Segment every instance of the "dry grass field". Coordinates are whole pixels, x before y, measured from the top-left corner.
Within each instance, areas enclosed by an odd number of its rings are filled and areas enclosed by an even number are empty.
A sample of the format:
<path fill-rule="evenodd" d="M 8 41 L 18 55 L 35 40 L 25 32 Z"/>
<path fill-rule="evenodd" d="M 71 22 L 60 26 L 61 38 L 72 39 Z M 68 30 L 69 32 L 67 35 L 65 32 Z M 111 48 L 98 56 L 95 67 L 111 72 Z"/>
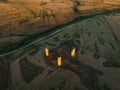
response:
<path fill-rule="evenodd" d="M 34 35 L 45 31 L 56 26 L 66 23 L 81 15 L 81 14 L 88 15 L 86 14 L 92 12 L 91 14 L 94 12 L 98 11 L 96 10 L 107 9 L 111 9 L 111 3 L 107 4 L 104 3 L 100 1 L 101 2 L 96 1 L 90 2 L 84 1 L 86 0 L 78 1 L 80 0 L 75 1 L 67 0 L 33 0 L 9 0 L 6 2 L 1 2 L 0 5 L 0 47 L 3 47 L 10 44 L 11 46 L 11 44 L 30 37 L 30 35 Z M 112 8 L 116 8 L 118 7 L 118 3 L 113 6 L 112 4 Z"/>
<path fill-rule="evenodd" d="M 105 2 L 96 2 L 99 0 L 94 0 L 87 2 L 89 0 L 76 1 L 50 0 L 52 1 L 44 0 L 10 0 L 7 2 L 0 2 L 0 63 L 0 90 L 120 90 L 120 9 L 119 2 L 113 2 L 113 0 Z M 57 61 L 58 56 L 62 58 L 61 66 L 58 66 Z M 76 49 L 74 57 L 70 55 L 71 51 L 74 47 Z M 47 57 L 45 54 L 45 48 L 49 49 L 50 53 Z M 33 42 L 32 44 L 26 43 L 29 40 Z M 63 27 L 54 27 L 60 25 Z M 97 13 L 103 11 L 105 13 Z M 10 54 L 9 52 L 16 50 Z M 3 55 L 3 53 L 7 53 L 7 55 Z M 46 38 L 40 38 L 44 36 Z M 74 20 L 71 22 L 72 18 Z M 68 24 L 63 24 L 68 22 Z M 46 32 L 42 34 L 41 32 Z M 37 38 L 34 36 L 39 36 Z M 94 16 L 93 13 L 96 13 Z M 50 31 L 48 32 L 48 28 Z M 75 19 L 73 18 L 78 17 Z M 28 45 L 25 47 L 23 46 Z"/>
<path fill-rule="evenodd" d="M 57 25 L 58 24 L 62 24 L 62 22 L 69 21 L 70 18 L 71 20 L 72 14 L 73 12 L 71 8 L 73 5 L 73 3 L 71 2 L 63 3 L 54 3 L 45 1 L 37 0 L 33 2 L 34 1 L 26 0 L 28 1 L 20 0 L 11 0 L 6 3 L 0 3 L 0 35 L 1 33 L 0 40 L 0 44 L 4 42 L 9 42 L 16 41 L 20 40 L 26 36 L 26 34 L 29 35 L 44 31 L 45 30 L 52 27 Z"/>
<path fill-rule="evenodd" d="M 94 90 L 119 90 L 120 88 L 120 77 L 119 79 L 120 73 L 120 40 L 116 33 L 118 33 L 115 28 L 111 26 L 111 22 L 109 20 L 113 19 L 114 18 L 110 18 L 109 19 L 110 15 L 106 15 L 102 14 L 104 15 L 98 15 L 88 19 L 81 21 L 78 22 L 66 28 L 62 31 L 47 38 L 41 41 L 41 40 L 37 42 L 10 55 L 6 56 L 5 56 L 1 59 L 5 61 L 8 59 L 10 63 L 10 69 L 9 69 L 11 77 L 9 80 L 11 81 L 10 86 L 7 87 L 14 90 L 20 89 L 25 90 L 35 90 L 33 89 L 40 90 L 38 89 L 45 90 L 55 90 L 59 89 L 64 90 L 70 89 L 68 90 L 89 90 L 87 89 Z M 57 65 L 57 59 L 58 55 L 62 57 L 62 65 L 60 66 Z M 76 48 L 76 52 L 75 57 L 71 57 L 70 53 L 72 49 L 72 48 Z M 49 56 L 46 56 L 44 51 L 46 47 L 49 48 L 50 52 Z M 116 14 L 113 16 L 111 13 L 111 17 L 116 17 L 118 16 L 118 12 L 117 14 L 113 13 Z M 119 21 L 113 21 L 116 23 Z"/>
<path fill-rule="evenodd" d="M 102 0 L 98 2 L 98 0 L 76 0 L 78 1 L 70 0 L 65 1 L 61 0 L 49 0 L 51 1 L 43 0 L 8 0 L 8 2 L 0 2 L 0 90 L 120 90 L 120 7 L 119 0 L 114 1 L 112 0 Z M 57 58 L 61 56 L 62 62 L 61 66 L 58 66 L 57 62 Z M 45 48 L 48 48 L 50 52 L 49 56 L 45 56 Z M 74 57 L 70 55 L 71 51 L 74 47 L 76 50 Z M 60 27 L 54 27 L 58 25 Z"/>

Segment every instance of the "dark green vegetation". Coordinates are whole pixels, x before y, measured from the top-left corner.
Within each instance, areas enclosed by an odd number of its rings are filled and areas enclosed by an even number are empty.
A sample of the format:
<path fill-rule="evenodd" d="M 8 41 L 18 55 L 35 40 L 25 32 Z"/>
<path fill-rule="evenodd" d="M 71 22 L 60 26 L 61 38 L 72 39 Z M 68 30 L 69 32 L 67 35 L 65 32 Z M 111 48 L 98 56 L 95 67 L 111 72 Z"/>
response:
<path fill-rule="evenodd" d="M 70 54 L 71 51 L 74 46 L 77 50 L 78 49 L 77 45 L 71 40 L 67 40 L 69 41 L 63 41 L 60 45 L 59 47 L 55 48 L 55 49 L 50 51 L 50 56 L 46 58 L 45 58 L 48 64 L 53 65 L 51 66 L 56 66 L 56 63 L 54 63 L 56 60 L 57 56 L 61 56 L 63 61 L 62 60 L 62 64 L 61 68 L 63 69 L 70 70 L 77 74 L 80 79 L 82 82 L 88 89 L 93 90 L 110 90 L 108 86 L 102 77 L 103 73 L 104 72 L 101 72 L 95 69 L 88 66 L 81 62 L 81 59 L 78 58 L 78 53 L 76 50 L 76 55 L 75 57 L 71 57 Z M 102 80 L 102 84 L 100 83 Z M 78 90 L 80 89 L 76 89 L 74 90 Z M 79 37 L 78 35 L 77 39 Z"/>
<path fill-rule="evenodd" d="M 9 62 L 10 59 L 8 58 L 11 58 L 6 56 L 6 58 L 0 58 L 0 89 L 3 90 L 7 89 L 9 86 L 9 81 L 10 83 L 9 79 L 10 81 L 10 74 L 9 76 L 10 71 L 9 66 L 10 68 L 10 60 Z"/>
<path fill-rule="evenodd" d="M 25 36 L 24 39 L 23 39 L 19 41 L 17 41 L 13 43 L 8 43 L 1 46 L 3 47 L 0 47 L 0 54 L 8 53 L 15 50 L 20 48 L 36 40 L 37 39 L 42 38 L 40 37 L 44 37 L 54 32 L 59 29 L 65 28 L 65 27 L 77 22 L 81 21 L 82 20 L 90 18 L 95 16 L 99 14 L 97 13 L 98 14 L 94 13 L 96 14 L 92 14 L 88 16 L 82 16 L 78 17 L 71 21 L 65 24 L 60 25 L 48 30 L 47 30 L 43 32 L 38 33 L 33 35 Z M 104 11 L 103 11 L 100 13 L 104 13 Z"/>
<path fill-rule="evenodd" d="M 102 72 L 96 70 L 84 64 L 80 61 L 76 60 L 72 61 L 72 59 L 70 62 L 71 64 L 66 65 L 62 67 L 62 68 L 66 69 L 71 70 L 77 74 L 81 80 L 82 82 L 88 89 L 93 90 L 102 90 L 100 89 L 110 90 L 107 85 L 103 78 L 100 76 L 102 76 Z M 103 83 L 102 85 L 98 82 L 100 82 L 101 79 Z M 73 67 L 74 64 L 76 67 Z"/>
<path fill-rule="evenodd" d="M 37 34 L 27 36 L 25 35 L 24 39 L 23 39 L 19 41 L 17 41 L 13 43 L 7 43 L 2 45 L 2 47 L 0 47 L 0 54 L 8 53 L 15 50 L 20 48 L 38 39 L 39 38 L 44 37 L 54 32 L 59 29 L 63 28 L 77 22 L 81 21 L 85 19 L 91 18 L 97 15 L 98 15 L 98 14 L 95 13 L 93 16 L 92 14 L 89 16 L 81 16 L 76 18 L 70 22 L 67 23 L 62 25 L 57 26 L 49 30 L 42 32 L 41 32 Z M 111 12 L 106 10 L 104 13 L 104 11 L 100 12 L 103 14 L 99 14 L 99 15 L 104 15 L 104 14 L 108 15 L 111 14 Z M 120 11 L 119 9 L 115 9 L 111 11 L 113 12 L 112 13 L 115 12 L 116 13 Z M 101 44 L 104 44 L 104 40 L 100 40 L 100 38 L 97 39 L 99 40 Z M 92 31 L 88 32 L 88 36 L 91 36 L 91 32 Z M 99 27 L 100 24 L 97 22 L 96 23 Z M 95 54 L 95 58 L 97 56 L 98 57 L 100 56 L 96 55 Z M 102 33 L 105 31 L 101 32 Z"/>
<path fill-rule="evenodd" d="M 26 58 L 23 58 L 20 62 L 21 69 L 22 75 L 25 81 L 29 83 L 30 82 L 35 78 L 33 77 L 35 77 L 40 74 L 43 70 L 43 68 L 42 67 L 38 67 L 29 62 L 28 62 Z"/>
<path fill-rule="evenodd" d="M 6 58 L 0 58 L 6 62 L 0 62 L 2 65 L 6 63 L 10 65 L 8 62 L 12 61 L 11 62 L 13 66 L 11 72 L 15 71 L 19 71 L 22 75 L 18 77 L 22 77 L 27 84 L 30 84 L 34 78 L 40 75 L 50 77 L 48 76 L 53 75 L 54 78 L 50 81 L 54 82 L 58 77 L 61 73 L 54 75 L 53 74 L 55 70 L 59 69 L 71 71 L 75 73 L 75 74 L 86 88 L 90 90 L 110 90 L 119 89 L 119 81 L 120 53 L 120 42 L 117 36 L 116 37 L 116 32 L 114 31 L 105 17 L 112 15 L 108 10 L 105 14 L 103 14 L 92 16 L 87 17 L 87 16 L 77 18 L 71 22 L 64 25 L 58 26 L 50 30 L 44 32 L 40 34 L 36 34 L 36 36 L 32 35 L 23 41 L 18 42 L 13 44 L 8 48 L 3 49 L 1 48 L 2 51 L 0 53 L 2 54 L 8 51 L 7 50 L 7 49 L 11 51 L 14 49 L 17 49 L 28 44 L 33 41 L 37 40 L 39 38 L 46 36 L 47 37 L 40 41 L 34 43 L 10 55 L 12 57 Z M 2 73 L 1 76 L 4 82 L 4 86 L 0 85 L 4 88 L 11 84 L 11 86 L 14 85 L 16 86 L 16 83 L 12 83 L 14 82 L 14 77 L 12 82 L 8 84 L 8 77 L 10 81 L 10 79 L 7 73 L 11 74 L 10 73 L 8 68 L 10 67 L 2 66 L 5 68 L 0 68 Z M 62 56 L 63 60 L 65 63 L 60 67 L 57 66 L 56 62 L 54 63 L 50 61 L 56 61 L 57 56 Z M 44 50 L 45 46 L 49 48 L 52 54 L 50 54 L 50 58 L 46 58 L 45 55 Z M 47 83 L 50 80 L 45 78 L 47 77 L 43 77 L 43 81 L 42 84 L 38 83 L 42 86 L 44 81 L 46 81 L 43 85 L 49 84 L 51 85 L 50 89 L 53 90 L 56 88 L 49 83 Z M 60 32 L 53 35 L 48 36 L 46 35 L 48 35 L 54 32 L 59 29 L 72 24 L 74 24 L 71 26 L 66 28 Z M 72 48 L 76 48 L 77 53 L 75 58 L 70 56 L 70 52 Z M 65 86 L 66 82 L 62 81 L 60 82 L 63 83 L 59 85 L 60 88 Z M 48 68 L 52 70 L 50 72 L 46 74 Z M 75 90 L 79 90 L 78 87 L 75 87 Z M 20 65 L 20 69 L 21 70 L 18 70 L 19 67 L 16 66 Z M 21 61 L 19 61 L 20 56 L 21 57 L 22 57 Z M 25 88 L 19 85 L 16 87 L 18 88 L 18 86 L 19 86 L 23 88 L 24 89 Z M 27 87 L 29 88 L 24 90 L 30 90 L 31 88 Z M 11 75 L 13 75 L 13 78 L 15 74 L 17 77 L 16 73 Z M 37 82 L 42 79 L 34 81 Z M 42 71 L 46 68 L 45 72 Z M 67 77 L 69 77 L 70 76 L 68 74 Z M 22 82 L 22 81 L 20 83 L 24 84 Z M 33 85 L 34 87 L 34 83 L 32 83 Z M 15 65 L 16 68 L 14 68 Z"/>

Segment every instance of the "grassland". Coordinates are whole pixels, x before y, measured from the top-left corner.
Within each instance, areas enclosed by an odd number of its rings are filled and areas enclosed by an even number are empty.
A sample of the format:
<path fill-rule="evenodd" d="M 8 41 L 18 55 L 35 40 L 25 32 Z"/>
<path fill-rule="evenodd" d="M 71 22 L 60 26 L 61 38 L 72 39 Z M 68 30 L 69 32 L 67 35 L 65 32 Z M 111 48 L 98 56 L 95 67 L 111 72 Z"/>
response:
<path fill-rule="evenodd" d="M 26 6 L 21 0 L 15 2 L 14 0 L 7 3 L 1 3 L 0 5 L 8 5 L 9 9 L 4 8 L 2 11 L 9 10 L 9 13 L 13 13 L 15 10 L 10 8 L 14 6 L 18 8 L 16 11 L 20 14 L 25 14 L 25 18 L 29 16 L 26 21 L 19 24 L 14 27 L 14 29 L 10 29 L 2 28 L 1 31 L 1 45 L 5 46 L 4 48 L 1 46 L 0 53 L 2 54 L 12 50 L 28 44 L 32 41 L 35 41 L 44 36 L 48 36 L 42 40 L 39 40 L 11 54 L 4 56 L 0 56 L 0 86 L 1 90 L 35 90 L 33 89 L 40 90 L 59 90 L 57 89 L 66 90 L 68 89 L 71 90 L 119 90 L 120 88 L 120 56 L 120 12 L 119 5 L 114 5 L 114 9 L 112 9 L 110 4 L 106 4 L 102 5 L 100 1 L 99 4 L 93 3 L 88 3 L 80 2 L 82 3 L 77 2 L 78 7 L 69 1 L 69 5 L 73 7 L 72 10 L 66 6 L 68 4 L 67 0 L 66 2 L 56 1 L 48 3 L 44 2 L 40 3 L 40 7 L 36 7 L 39 1 L 30 3 L 31 2 L 26 1 Z M 55 14 L 49 17 L 50 23 L 47 22 L 49 16 L 38 16 L 33 16 L 38 14 L 34 13 L 41 10 L 45 13 L 47 9 L 42 10 L 48 5 L 53 5 L 57 4 L 55 9 L 57 13 L 51 12 Z M 72 16 L 84 16 L 83 18 L 79 17 L 75 19 L 71 22 L 62 25 L 58 27 L 53 28 L 55 26 L 48 26 L 52 23 L 56 26 L 59 23 L 56 21 L 63 23 L 63 21 L 68 22 Z M 56 61 L 59 54 L 62 56 L 64 64 L 59 68 L 56 63 L 52 63 L 53 59 Z M 73 47 L 77 49 L 75 57 L 71 57 L 69 54 Z M 50 50 L 50 58 L 45 56 L 44 50 L 47 46 Z M 13 20 L 12 16 L 8 17 L 0 19 L 4 19 L 6 23 L 11 24 L 7 22 Z M 102 9 L 107 9 L 105 13 L 92 15 L 99 10 L 105 11 Z M 57 11 L 57 7 L 63 5 L 61 4 L 66 4 L 65 7 L 58 7 L 62 9 Z M 50 34 L 52 33 L 60 29 L 61 31 L 54 34 Z M 51 18 L 56 17 L 55 22 Z M 67 7 L 67 12 L 63 9 Z M 21 17 L 17 22 L 24 16 L 20 15 Z M 32 9 L 32 13 L 28 11 Z M 62 10 L 63 14 L 60 14 L 61 10 Z M 78 10 L 74 12 L 75 8 Z M 6 11 L 7 15 L 8 16 L 8 11 Z M 25 10 L 23 13 L 21 10 Z M 52 28 L 47 31 L 48 28 Z M 26 11 L 27 6 L 29 7 Z M 68 16 L 69 9 L 70 12 Z M 63 27 L 67 28 L 61 29 Z M 12 9 L 13 12 L 10 12 Z M 35 8 L 33 7 L 35 4 Z M 42 5 L 42 9 L 40 9 Z M 0 13 L 1 15 L 4 13 Z M 14 15 L 17 16 L 18 14 Z M 78 5 L 81 4 L 81 6 Z"/>
<path fill-rule="evenodd" d="M 119 62 L 120 56 L 120 45 L 119 38 L 116 33 L 117 33 L 111 25 L 109 21 L 109 19 L 110 15 L 112 15 L 112 17 L 116 17 L 120 13 L 114 13 L 113 15 L 111 14 L 106 14 L 98 15 L 88 19 L 77 22 L 72 25 L 64 30 L 52 36 L 41 41 L 39 41 L 15 53 L 10 55 L 11 57 L 10 71 L 12 76 L 11 81 L 12 81 L 9 87 L 10 88 L 14 89 L 18 88 L 24 90 L 33 90 L 33 88 L 44 90 L 44 87 L 46 90 L 60 88 L 65 89 L 68 88 L 71 90 L 75 90 L 76 87 L 79 90 L 83 89 L 85 90 L 90 89 L 97 90 L 108 89 L 115 90 L 120 89 L 119 85 L 120 83 L 119 74 L 120 76 L 120 60 Z M 60 55 L 56 52 L 60 52 L 63 47 L 63 51 L 61 54 L 64 63 L 63 66 L 59 67 L 54 63 L 50 64 Z M 46 58 L 45 55 L 44 50 L 45 46 L 49 48 L 51 53 L 50 56 L 53 58 Z M 75 58 L 71 58 L 70 54 L 69 56 L 70 51 L 74 46 L 77 50 Z M 61 84 L 63 80 L 67 83 L 69 80 L 74 81 L 76 81 L 72 86 L 70 82 L 67 87 L 64 83 L 63 88 L 62 87 Z M 43 70 L 42 72 L 38 71 L 38 67 L 39 68 Z M 29 73 L 30 77 L 26 77 L 27 73 Z M 19 86 L 14 83 L 16 82 L 20 83 Z M 117 24 L 119 20 L 117 18 Z M 22 63 L 21 62 L 27 62 L 25 63 L 20 64 Z M 58 78 L 61 78 L 61 82 Z M 13 77 L 18 77 L 20 78 L 15 78 Z M 50 82 L 46 82 L 49 80 Z M 75 83 L 79 83 L 79 85 L 77 84 Z M 54 82 L 51 84 L 49 83 Z M 36 68 L 36 70 L 33 69 Z M 58 80 L 58 82 L 55 81 Z M 13 59 L 11 58 L 14 57 Z M 26 68 L 24 67 L 27 66 Z"/>
<path fill-rule="evenodd" d="M 33 41 L 37 35 L 39 36 L 43 36 L 42 33 L 49 29 L 51 29 L 50 32 L 56 26 L 58 26 L 67 23 L 71 21 L 75 18 L 79 16 L 88 16 L 92 14 L 94 14 L 100 10 L 104 10 L 105 9 L 110 10 L 114 8 L 118 8 L 119 6 L 118 4 L 114 4 L 99 2 L 91 2 L 75 1 L 68 1 L 70 0 L 62 1 L 57 0 L 49 1 L 43 1 L 39 0 L 35 1 L 29 0 L 23 1 L 25 0 L 8 0 L 8 2 L 1 2 L 0 5 L 0 35 L 0 53 L 2 54 L 16 49 L 29 43 Z"/>

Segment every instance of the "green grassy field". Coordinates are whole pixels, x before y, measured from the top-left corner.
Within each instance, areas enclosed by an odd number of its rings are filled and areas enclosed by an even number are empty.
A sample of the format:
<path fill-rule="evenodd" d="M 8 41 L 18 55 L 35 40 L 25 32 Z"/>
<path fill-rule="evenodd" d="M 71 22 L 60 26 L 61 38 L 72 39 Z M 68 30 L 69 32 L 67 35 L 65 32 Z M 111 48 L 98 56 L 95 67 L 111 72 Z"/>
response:
<path fill-rule="evenodd" d="M 46 33 L 47 31 L 41 34 L 34 34 L 36 35 L 30 34 L 31 35 L 26 34 L 22 35 L 22 36 L 27 37 L 17 42 L 4 43 L 5 47 L 0 47 L 0 52 L 1 54 L 5 53 L 9 51 L 19 50 L 15 52 L 4 56 L 0 56 L 0 86 L 1 90 L 89 90 L 120 90 L 120 77 L 119 79 L 120 73 L 120 18 L 120 8 L 114 10 L 108 11 L 105 13 L 94 15 L 82 18 L 80 17 L 66 24 L 53 28 L 52 32 L 50 31 Z M 62 66 L 58 66 L 56 62 L 57 62 L 57 57 L 61 55 L 62 57 L 62 62 L 63 62 Z M 76 53 L 75 57 L 70 57 L 70 52 L 72 48 L 76 48 Z M 45 51 L 43 50 L 47 47 L 50 51 L 50 58 L 45 56 Z M 38 41 L 25 47 L 21 49 L 17 49 L 28 44 L 32 41 L 36 41 Z M 52 33 L 60 29 L 62 30 L 57 33 L 50 35 Z M 38 40 L 42 36 L 49 36 L 41 40 Z M 37 27 L 41 27 L 37 24 L 32 28 Z M 21 34 L 16 34 L 21 38 Z M 17 35 L 12 33 L 10 36 Z M 56 63 L 52 63 L 53 60 Z M 4 35 L 0 37 L 5 37 Z M 10 39 L 13 41 L 15 39 Z M 8 17 L 5 19 L 9 19 Z M 91 5 L 91 3 L 88 4 Z"/>
<path fill-rule="evenodd" d="M 48 88 L 55 89 L 56 87 L 61 88 L 61 84 L 50 84 L 51 86 L 47 85 L 51 82 L 56 82 L 56 81 L 59 76 L 59 74 L 61 75 L 63 74 L 59 72 L 59 68 L 61 70 L 65 70 L 64 74 L 68 72 L 66 71 L 71 71 L 75 73 L 76 77 L 70 79 L 74 81 L 74 79 L 78 80 L 78 81 L 74 83 L 81 83 L 81 85 L 77 85 L 77 84 L 70 87 L 69 86 L 70 90 L 74 90 L 76 88 L 80 89 L 84 88 L 84 90 L 90 89 L 97 90 L 108 89 L 115 90 L 120 89 L 119 85 L 120 81 L 119 79 L 120 71 L 120 60 L 119 62 L 120 56 L 120 44 L 119 39 L 116 35 L 116 30 L 115 30 L 111 27 L 107 17 L 109 17 L 109 15 L 104 14 L 102 15 L 98 15 L 88 19 L 74 23 L 73 25 L 58 33 L 52 36 L 41 41 L 35 43 L 19 51 L 14 54 L 14 58 L 11 65 L 10 64 L 12 75 L 12 77 L 20 77 L 19 79 L 12 78 L 12 82 L 11 84 L 13 89 L 16 88 L 25 88 L 25 90 L 29 89 L 32 90 L 31 86 L 31 84 L 33 88 L 38 87 L 35 89 L 42 89 L 46 87 L 46 90 L 48 90 Z M 45 56 L 44 48 L 47 47 L 52 51 L 56 50 L 56 51 L 63 47 L 64 45 L 68 47 L 65 48 L 66 52 L 71 50 L 72 47 L 76 47 L 77 51 L 76 59 L 72 59 L 75 61 L 72 61 L 71 57 L 68 55 L 64 56 L 69 58 L 68 59 L 65 65 L 61 67 L 57 67 L 55 64 L 51 65 L 48 60 L 47 62 Z M 36 70 L 32 70 L 36 67 L 32 66 L 42 67 L 43 73 Z M 21 64 L 18 63 L 22 61 L 27 62 L 26 65 L 30 67 L 25 68 L 25 63 Z M 19 87 L 16 87 L 16 83 L 13 82 L 17 81 L 20 83 Z M 30 74 L 30 78 L 26 76 L 27 72 Z M 28 84 L 25 80 L 27 80 L 32 82 Z M 67 88 L 70 84 L 67 86 L 63 85 L 63 88 Z M 23 67 L 21 68 L 22 72 L 21 72 L 19 67 L 17 66 Z M 27 71 L 26 74 L 24 74 L 25 69 Z M 60 76 L 62 78 L 63 82 L 64 80 L 65 79 Z M 40 83 L 38 79 L 42 80 Z M 49 70 L 51 72 L 49 72 L 45 70 Z M 71 76 L 67 76 L 68 79 Z M 51 80 L 48 83 L 47 80 Z M 39 83 L 39 86 L 35 86 Z M 30 65 L 29 66 L 30 63 L 34 65 Z M 15 74 L 14 72 L 19 72 Z M 26 60 L 22 59 L 26 58 Z M 55 56 L 57 55 L 52 55 Z M 15 68 L 12 67 L 17 67 Z M 50 74 L 47 73 L 52 73 Z"/>

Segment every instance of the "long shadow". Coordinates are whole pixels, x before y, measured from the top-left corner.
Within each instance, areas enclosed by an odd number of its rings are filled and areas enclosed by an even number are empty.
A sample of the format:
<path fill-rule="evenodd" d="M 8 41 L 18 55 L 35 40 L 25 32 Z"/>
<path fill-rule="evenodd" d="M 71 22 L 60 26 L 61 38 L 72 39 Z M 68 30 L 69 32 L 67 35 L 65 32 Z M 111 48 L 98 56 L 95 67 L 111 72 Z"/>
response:
<path fill-rule="evenodd" d="M 9 45 L 6 45 L 2 47 L 0 47 L 0 53 L 1 55 L 7 53 L 9 53 L 17 49 L 21 49 L 20 48 L 25 46 L 33 42 L 34 41 L 46 36 L 51 34 L 58 30 L 59 29 L 61 29 L 73 24 L 86 19 L 91 18 L 98 15 L 110 15 L 108 14 L 115 12 L 113 13 L 120 12 L 120 8 L 116 8 L 118 9 L 106 10 L 105 9 L 103 10 L 98 11 L 95 13 L 93 13 L 88 16 L 89 15 L 79 16 L 75 18 L 69 22 L 56 26 L 43 32 L 39 32 L 33 35 L 29 35 L 29 37 L 24 38 L 24 39 L 14 43 L 10 43 Z"/>

